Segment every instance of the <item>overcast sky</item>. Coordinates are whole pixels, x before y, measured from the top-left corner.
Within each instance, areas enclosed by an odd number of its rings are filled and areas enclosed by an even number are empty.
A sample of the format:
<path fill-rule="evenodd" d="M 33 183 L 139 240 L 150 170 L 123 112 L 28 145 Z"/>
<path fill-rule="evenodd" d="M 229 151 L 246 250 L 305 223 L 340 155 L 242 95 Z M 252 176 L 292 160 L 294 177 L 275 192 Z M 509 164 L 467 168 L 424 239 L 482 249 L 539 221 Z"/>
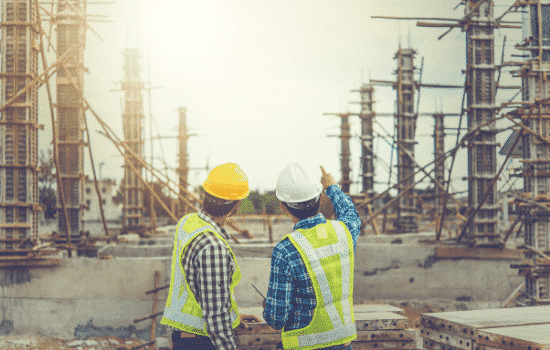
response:
<path fill-rule="evenodd" d="M 418 28 L 415 21 L 398 21 L 371 19 L 372 15 L 461 18 L 465 12 L 462 6 L 453 11 L 458 1 L 408 0 L 301 0 L 210 0 L 192 1 L 170 0 L 115 0 L 114 4 L 88 5 L 88 14 L 107 15 L 112 22 L 89 22 L 102 39 L 88 31 L 84 63 L 90 71 L 85 77 L 85 94 L 91 106 L 122 137 L 121 101 L 122 93 L 109 90 L 119 89 L 123 73 L 123 52 L 125 48 L 137 47 L 141 53 L 142 79 L 159 88 L 151 91 L 151 110 L 162 136 L 177 135 L 178 107 L 186 107 L 189 131 L 200 135 L 190 139 L 188 146 L 190 168 L 205 168 L 208 157 L 210 167 L 227 162 L 237 162 L 248 175 L 251 189 L 274 190 L 278 173 L 290 162 L 295 161 L 305 164 L 319 173 L 319 164 L 340 180 L 340 139 L 326 136 L 338 134 L 340 120 L 322 113 L 359 112 L 359 94 L 353 91 L 369 79 L 394 80 L 395 56 L 400 41 L 403 48 L 410 45 L 417 51 L 416 64 L 418 68 L 424 56 L 422 82 L 460 85 L 464 83 L 465 53 L 465 35 L 457 28 L 441 40 L 436 40 L 445 28 Z M 434 112 L 435 108 L 451 113 L 459 113 L 463 90 L 422 89 L 419 112 Z M 121 181 L 123 160 L 104 137 L 92 131 L 92 148 L 96 163 L 104 162 L 101 175 Z M 425 117 L 418 123 L 416 155 L 420 165 L 433 161 L 433 120 Z M 378 139 L 375 144 L 378 159 L 376 170 L 377 191 L 385 190 L 391 150 L 384 140 Z M 167 139 L 154 144 L 155 165 L 163 168 L 162 157 L 169 167 L 176 168 L 177 144 L 176 139 Z M 519 29 L 497 31 L 495 37 L 496 62 L 500 62 L 503 36 L 507 35 L 505 60 L 518 53 L 513 47 L 522 35 Z M 391 88 L 379 86 L 375 90 L 376 113 L 394 113 L 395 93 Z M 40 122 L 46 126 L 39 136 L 41 148 L 51 147 L 51 126 L 46 101 L 42 100 Z M 351 141 L 352 180 L 359 182 L 360 146 L 358 137 Z M 465 152 L 461 152 L 453 183 L 455 190 L 467 189 L 461 177 L 466 176 Z M 206 176 L 205 171 L 191 170 L 189 176 L 191 186 L 198 186 Z M 144 91 L 145 135 L 149 135 L 149 112 L 148 95 Z M 378 120 L 389 133 L 393 133 L 393 119 L 379 116 Z M 497 0 L 496 14 L 502 13 L 512 1 Z M 501 79 L 502 84 L 520 84 L 505 71 Z M 359 118 L 352 117 L 352 134 L 359 136 Z M 498 95 L 499 102 L 511 97 L 515 92 L 505 91 Z M 456 142 L 456 135 L 448 135 L 447 150 Z M 447 118 L 447 126 L 456 126 L 457 118 Z M 99 125 L 90 119 L 90 128 L 95 131 Z M 358 183 L 352 187 L 352 194 L 362 189 Z M 144 153 L 148 156 L 150 147 L 147 140 Z M 519 20 L 518 14 L 509 16 L 508 20 Z M 506 139 L 507 135 L 498 135 L 502 144 Z M 377 125 L 375 131 L 384 134 L 383 129 Z M 85 172 L 91 174 L 88 162 Z"/>

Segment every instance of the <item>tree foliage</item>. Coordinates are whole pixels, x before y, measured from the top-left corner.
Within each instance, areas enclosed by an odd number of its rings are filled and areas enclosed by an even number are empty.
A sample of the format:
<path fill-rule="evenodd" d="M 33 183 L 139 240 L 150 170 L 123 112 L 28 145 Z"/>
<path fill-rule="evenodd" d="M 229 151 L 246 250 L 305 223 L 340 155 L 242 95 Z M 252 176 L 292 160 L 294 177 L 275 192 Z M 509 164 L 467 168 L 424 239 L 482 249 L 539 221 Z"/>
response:
<path fill-rule="evenodd" d="M 46 153 L 42 150 L 40 152 L 38 170 L 39 204 L 43 205 L 45 210 L 44 217 L 47 219 L 51 219 L 55 218 L 56 210 L 56 191 L 53 187 L 56 181 L 55 176 L 55 168 L 53 158 L 53 153 L 51 149 L 48 149 Z"/>

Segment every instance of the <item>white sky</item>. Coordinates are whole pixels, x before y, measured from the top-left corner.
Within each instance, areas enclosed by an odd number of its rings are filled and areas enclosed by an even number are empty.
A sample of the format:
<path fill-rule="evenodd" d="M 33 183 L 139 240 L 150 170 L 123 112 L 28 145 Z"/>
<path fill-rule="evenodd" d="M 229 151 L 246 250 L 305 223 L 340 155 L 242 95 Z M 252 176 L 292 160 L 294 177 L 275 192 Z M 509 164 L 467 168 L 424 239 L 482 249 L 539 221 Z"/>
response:
<path fill-rule="evenodd" d="M 249 177 L 251 189 L 274 190 L 278 173 L 291 161 L 304 163 L 319 173 L 319 164 L 340 180 L 340 139 L 326 136 L 339 133 L 339 119 L 322 114 L 334 112 L 358 112 L 359 95 L 355 90 L 368 78 L 394 81 L 395 62 L 393 58 L 400 40 L 403 47 L 410 45 L 417 50 L 416 67 L 424 59 L 422 82 L 460 85 L 464 83 L 465 53 L 464 34 L 456 28 L 442 40 L 436 40 L 445 28 L 418 28 L 415 22 L 370 19 L 374 15 L 460 18 L 463 14 L 463 6 L 453 11 L 458 1 L 408 0 L 277 0 L 209 0 L 193 1 L 171 0 L 115 0 L 115 4 L 88 6 L 88 14 L 108 15 L 112 23 L 89 22 L 103 42 L 88 30 L 85 59 L 89 72 L 85 77 L 86 98 L 103 119 L 122 137 L 121 93 L 108 91 L 117 88 L 123 74 L 122 52 L 128 47 L 138 47 L 142 56 L 142 78 L 161 88 L 153 90 L 151 109 L 162 136 L 177 135 L 178 107 L 186 107 L 189 131 L 202 135 L 190 140 L 188 146 L 190 168 L 206 167 L 208 154 L 210 167 L 230 161 L 238 163 Z M 104 162 L 101 175 L 121 181 L 123 160 L 104 137 L 93 131 L 91 141 L 96 164 Z M 436 98 L 445 112 L 458 113 L 463 90 L 422 89 L 420 112 L 434 112 Z M 420 165 L 433 160 L 432 118 L 419 120 L 416 153 Z M 522 31 L 516 29 L 496 31 L 496 63 L 500 62 L 503 35 L 508 35 L 505 60 L 509 60 Z M 375 90 L 376 112 L 389 113 L 394 111 L 395 92 L 391 88 L 379 86 Z M 383 163 L 390 163 L 390 149 L 381 139 L 375 142 L 378 157 L 376 181 L 388 182 L 388 169 Z M 40 148 L 51 147 L 51 126 L 48 106 L 43 98 L 40 118 L 46 129 L 39 134 Z M 360 162 L 360 145 L 357 137 L 351 140 L 352 179 L 359 182 Z M 176 168 L 177 140 L 162 140 L 164 158 L 169 167 Z M 465 151 L 456 165 L 454 190 L 466 190 L 466 185 L 460 178 L 466 175 Z M 203 171 L 192 170 L 189 175 L 190 186 L 200 185 L 207 174 Z M 512 80 L 509 73 L 503 72 L 500 84 L 519 85 L 518 79 Z M 496 14 L 501 14 L 512 1 L 497 0 Z M 393 119 L 380 117 L 379 121 L 392 134 Z M 352 134 L 359 135 L 359 119 L 352 116 Z M 505 91 L 496 96 L 499 101 L 510 98 L 515 92 Z M 455 143 L 456 135 L 448 135 L 447 150 Z M 144 91 L 144 113 L 149 116 L 148 98 Z M 162 156 L 157 140 L 154 145 L 156 158 Z M 352 194 L 361 191 L 360 183 L 352 186 Z M 457 118 L 449 118 L 447 126 L 456 126 Z M 98 124 L 89 119 L 91 130 L 98 130 Z M 149 121 L 146 117 L 144 124 L 147 138 Z M 518 14 L 509 16 L 507 20 L 519 20 Z M 497 139 L 503 144 L 509 132 Z M 84 172 L 92 174 L 88 161 Z M 380 184 L 375 189 L 383 190 L 388 186 Z M 146 141 L 145 151 L 148 156 L 150 147 Z M 153 164 L 164 167 L 158 158 Z M 40 96 L 45 97 L 44 87 Z"/>

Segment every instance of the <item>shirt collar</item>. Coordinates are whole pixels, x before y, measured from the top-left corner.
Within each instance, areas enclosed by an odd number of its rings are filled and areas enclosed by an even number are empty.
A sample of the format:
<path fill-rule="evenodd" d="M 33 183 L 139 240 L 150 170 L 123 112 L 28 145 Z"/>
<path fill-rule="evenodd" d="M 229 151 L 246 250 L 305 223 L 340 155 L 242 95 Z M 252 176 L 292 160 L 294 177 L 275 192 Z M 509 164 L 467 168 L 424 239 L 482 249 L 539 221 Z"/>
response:
<path fill-rule="evenodd" d="M 197 214 L 198 214 L 199 218 L 212 225 L 217 232 L 222 235 L 223 238 L 227 241 L 229 240 L 229 236 L 224 228 L 219 226 L 210 216 L 201 209 Z"/>
<path fill-rule="evenodd" d="M 317 215 L 304 219 L 300 221 L 294 226 L 294 230 L 301 229 L 308 229 L 317 226 L 317 225 L 326 223 L 326 220 L 322 213 L 317 214 Z"/>

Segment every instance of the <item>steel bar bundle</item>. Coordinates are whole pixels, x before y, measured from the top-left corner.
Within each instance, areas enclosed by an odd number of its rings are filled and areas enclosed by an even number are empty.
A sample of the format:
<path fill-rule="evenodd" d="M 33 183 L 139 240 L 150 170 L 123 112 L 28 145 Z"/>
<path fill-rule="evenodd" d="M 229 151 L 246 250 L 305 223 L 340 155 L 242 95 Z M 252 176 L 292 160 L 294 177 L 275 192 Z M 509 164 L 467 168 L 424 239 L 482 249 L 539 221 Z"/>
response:
<path fill-rule="evenodd" d="M 536 306 L 531 307 L 477 310 L 422 314 L 421 327 L 421 335 L 423 339 L 423 348 L 427 350 L 494 350 L 498 349 L 509 350 L 545 350 L 550 349 L 550 306 Z"/>
<path fill-rule="evenodd" d="M 354 305 L 354 312 L 358 338 L 351 342 L 354 350 L 373 349 L 396 349 L 411 350 L 416 349 L 416 333 L 412 330 L 408 330 L 408 318 L 399 314 L 402 310 L 396 307 L 389 305 L 376 305 Z M 260 349 L 267 350 L 275 350 L 277 345 L 281 340 L 280 330 L 276 330 L 267 325 L 263 319 L 263 308 L 255 307 L 239 308 L 240 314 L 249 315 L 254 315 L 263 322 L 258 323 L 248 322 L 245 327 L 239 326 L 235 331 L 237 347 L 241 350 L 256 350 Z"/>
<path fill-rule="evenodd" d="M 37 139 L 38 89 L 37 85 L 31 85 L 27 90 L 1 110 L 0 131 L 0 251 L 16 251 L 29 248 L 29 239 L 37 239 L 39 202 L 38 185 L 38 144 Z M 34 46 L 38 40 L 38 23 L 36 9 L 32 0 L 1 0 L 1 45 L 2 59 L 0 73 L 1 85 L 0 104 L 4 105 L 22 89 L 38 77 L 38 52 Z"/>

